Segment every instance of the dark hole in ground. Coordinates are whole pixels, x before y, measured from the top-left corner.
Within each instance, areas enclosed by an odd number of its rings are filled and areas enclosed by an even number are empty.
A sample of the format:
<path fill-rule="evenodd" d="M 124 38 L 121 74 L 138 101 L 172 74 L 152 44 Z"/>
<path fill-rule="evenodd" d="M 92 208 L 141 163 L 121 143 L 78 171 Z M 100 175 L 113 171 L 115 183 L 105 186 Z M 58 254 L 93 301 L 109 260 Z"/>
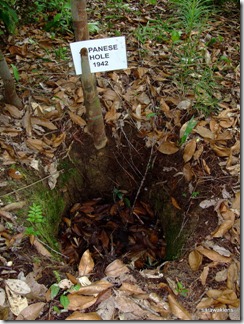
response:
<path fill-rule="evenodd" d="M 212 161 L 215 168 L 215 177 L 206 176 L 202 167 L 198 162 L 192 163 L 192 181 L 186 181 L 183 173 L 184 163 L 181 152 L 169 156 L 160 154 L 157 150 L 145 147 L 145 142 L 140 138 L 129 127 L 114 140 L 111 135 L 108 147 L 100 152 L 82 149 L 81 144 L 85 147 L 93 147 L 86 140 L 91 141 L 83 137 L 79 143 L 78 150 L 74 150 L 73 158 L 78 164 L 79 174 L 85 181 L 76 195 L 77 199 L 63 219 L 60 226 L 59 237 L 63 253 L 69 257 L 69 263 L 77 265 L 84 251 L 88 249 L 92 252 L 95 263 L 101 269 L 116 258 L 122 258 L 126 261 L 133 262 L 137 269 L 155 267 L 167 260 L 177 260 L 185 252 L 185 247 L 188 240 L 196 242 L 198 237 L 204 232 L 203 227 L 209 230 L 214 230 L 217 225 L 217 218 L 214 212 L 204 225 L 201 221 L 206 220 L 204 210 L 199 209 L 199 202 L 208 197 L 211 190 L 218 197 L 227 179 L 222 180 L 217 174 L 222 174 L 220 168 L 216 168 L 216 161 Z M 215 156 L 209 152 L 208 157 L 209 161 Z M 218 189 L 216 185 L 216 176 L 218 180 Z"/>
<path fill-rule="evenodd" d="M 105 263 L 110 262 L 117 258 L 121 258 L 127 261 L 133 261 L 136 268 L 141 269 L 141 268 L 154 267 L 160 263 L 165 258 L 166 252 L 166 245 L 161 225 L 149 204 L 139 200 L 135 205 L 133 211 L 129 206 L 129 199 L 126 197 L 122 197 L 117 201 L 105 202 L 101 199 L 95 199 L 82 203 L 77 203 L 72 207 L 68 216 L 64 218 L 61 228 L 60 238 L 62 241 L 62 249 L 64 254 L 68 256 L 70 263 L 77 263 L 85 250 L 89 249 L 93 256 L 95 263 Z M 120 191 L 117 195 L 123 195 Z"/>

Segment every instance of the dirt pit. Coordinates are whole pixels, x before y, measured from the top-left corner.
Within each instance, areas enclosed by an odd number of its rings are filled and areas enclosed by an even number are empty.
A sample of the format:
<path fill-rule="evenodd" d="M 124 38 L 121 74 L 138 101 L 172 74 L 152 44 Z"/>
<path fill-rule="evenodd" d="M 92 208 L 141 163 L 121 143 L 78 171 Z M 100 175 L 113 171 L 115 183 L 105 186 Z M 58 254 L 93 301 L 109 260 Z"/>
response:
<path fill-rule="evenodd" d="M 94 150 L 88 152 L 82 150 L 82 146 L 74 147 L 72 159 L 84 182 L 76 195 L 77 199 L 62 219 L 58 236 L 62 251 L 67 258 L 69 264 L 77 265 L 82 255 L 87 249 L 91 252 L 97 266 L 97 272 L 101 274 L 108 263 L 118 258 L 127 263 L 132 263 L 135 269 L 155 268 L 166 261 L 179 259 L 189 247 L 188 240 L 194 245 L 194 240 L 199 241 L 207 232 L 215 229 L 217 225 L 217 217 L 213 214 L 205 213 L 198 206 L 199 199 L 203 199 L 206 189 L 201 181 L 195 182 L 193 177 L 190 187 L 182 172 L 184 164 L 180 153 L 172 156 L 163 155 L 152 147 L 146 148 L 144 142 L 129 129 L 116 142 L 112 141 L 106 148 L 98 152 Z M 89 138 L 82 138 L 83 146 L 93 148 Z"/>

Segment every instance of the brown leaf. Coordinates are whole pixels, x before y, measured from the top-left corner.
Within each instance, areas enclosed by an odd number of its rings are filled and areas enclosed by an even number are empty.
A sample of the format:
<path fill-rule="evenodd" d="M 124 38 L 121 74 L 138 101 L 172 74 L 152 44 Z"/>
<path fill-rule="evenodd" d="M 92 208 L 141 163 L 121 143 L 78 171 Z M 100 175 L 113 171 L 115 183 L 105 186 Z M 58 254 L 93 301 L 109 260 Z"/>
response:
<path fill-rule="evenodd" d="M 197 271 L 202 263 L 202 258 L 203 258 L 201 254 L 198 251 L 194 250 L 192 251 L 191 251 L 188 257 L 188 261 L 190 266 L 193 271 Z"/>
<path fill-rule="evenodd" d="M 32 129 L 31 118 L 30 111 L 29 107 L 28 107 L 25 114 L 22 119 L 22 124 L 24 128 L 26 130 L 26 134 L 29 136 L 32 136 Z"/>
<path fill-rule="evenodd" d="M 177 145 L 173 142 L 168 142 L 164 141 L 166 142 L 161 143 L 159 147 L 157 148 L 159 152 L 160 152 L 164 154 L 169 155 L 176 153 L 179 149 L 179 147 L 177 147 Z"/>
<path fill-rule="evenodd" d="M 66 137 L 66 132 L 63 132 L 57 136 L 55 136 L 55 137 L 52 141 L 52 146 L 56 148 L 57 147 L 64 142 L 64 141 Z"/>
<path fill-rule="evenodd" d="M 45 305 L 46 304 L 42 302 L 39 302 L 32 304 L 28 306 L 24 309 L 21 312 L 15 320 L 20 320 L 24 321 L 26 320 L 30 320 L 34 321 L 39 316 L 43 309 Z"/>
<path fill-rule="evenodd" d="M 28 138 L 26 141 L 27 146 L 34 150 L 41 152 L 46 148 L 48 147 L 42 140 L 34 138 Z"/>
<path fill-rule="evenodd" d="M 194 128 L 193 132 L 196 132 L 197 133 L 204 138 L 210 139 L 214 139 L 214 133 L 210 130 L 203 126 L 199 125 L 198 125 Z"/>
<path fill-rule="evenodd" d="M 92 272 L 94 268 L 94 262 L 92 258 L 91 254 L 89 250 L 86 250 L 83 254 L 79 263 L 78 269 L 79 273 L 79 276 L 83 276 L 88 274 Z"/>
<path fill-rule="evenodd" d="M 186 163 L 183 168 L 183 174 L 186 180 L 186 181 L 190 182 L 191 181 L 193 176 L 194 176 L 194 173 L 191 167 L 190 163 Z"/>
<path fill-rule="evenodd" d="M 231 257 L 228 257 L 222 256 L 218 253 L 214 251 L 207 249 L 202 246 L 199 246 L 195 249 L 205 256 L 211 260 L 214 261 L 227 263 L 231 261 Z"/>
<path fill-rule="evenodd" d="M 202 159 L 202 162 L 204 169 L 207 173 L 208 174 L 210 175 L 211 173 L 211 171 L 209 167 L 204 159 Z"/>
<path fill-rule="evenodd" d="M 151 101 L 147 94 L 144 92 L 142 92 L 138 97 L 137 95 L 137 100 L 142 104 L 146 105 L 150 104 Z"/>
<path fill-rule="evenodd" d="M 234 290 L 239 276 L 238 275 L 238 268 L 236 263 L 232 263 L 229 267 L 228 269 L 227 276 L 227 288 Z"/>
<path fill-rule="evenodd" d="M 193 139 L 187 143 L 184 149 L 183 160 L 184 158 L 185 163 L 189 161 L 190 161 L 193 156 L 194 152 L 195 154 L 196 146 L 196 141 L 197 140 Z"/>
<path fill-rule="evenodd" d="M 217 230 L 212 233 L 212 236 L 215 237 L 223 237 L 229 229 L 233 226 L 234 222 L 231 220 L 225 220 L 217 229 Z"/>
<path fill-rule="evenodd" d="M 174 197 L 171 197 L 171 201 L 173 206 L 178 209 L 181 210 L 181 208 L 178 203 Z"/>
<path fill-rule="evenodd" d="M 141 294 L 145 294 L 145 290 L 144 292 L 139 286 L 126 282 L 123 282 L 121 288 L 120 286 L 119 290 L 124 291 L 130 295 L 137 294 L 135 295 Z"/>
<path fill-rule="evenodd" d="M 69 300 L 68 310 L 83 310 L 90 307 L 91 306 L 96 302 L 97 298 L 98 297 L 92 296 L 84 296 L 77 294 L 68 294 L 67 296 Z"/>
<path fill-rule="evenodd" d="M 72 121 L 76 124 L 82 127 L 86 125 L 86 121 L 84 119 L 77 115 L 72 112 L 69 112 L 69 115 Z"/>
<path fill-rule="evenodd" d="M 113 284 L 108 282 L 109 281 L 101 280 L 96 282 L 95 282 L 87 286 L 81 286 L 79 289 L 79 290 L 72 292 L 72 294 L 76 294 L 91 295 L 95 295 L 104 291 L 113 286 Z"/>
<path fill-rule="evenodd" d="M 173 296 L 174 295 L 170 295 L 172 294 L 168 295 L 168 300 L 171 311 L 176 317 L 182 320 L 192 320 L 192 317 L 188 311 L 180 304 L 178 302 Z"/>
<path fill-rule="evenodd" d="M 24 114 L 24 111 L 20 111 L 18 108 L 12 105 L 8 104 L 5 105 L 5 110 L 7 110 L 12 117 L 18 119 L 22 118 L 23 114 Z"/>
<path fill-rule="evenodd" d="M 117 277 L 121 275 L 122 274 L 129 272 L 129 270 L 121 260 L 117 259 L 116 259 L 106 267 L 105 272 L 106 276 L 111 277 Z"/>
<path fill-rule="evenodd" d="M 39 253 L 44 256 L 50 258 L 52 257 L 51 253 L 43 246 L 41 242 L 39 242 L 35 237 L 33 244 Z"/>
<path fill-rule="evenodd" d="M 56 130 L 57 128 L 52 122 L 44 118 L 32 117 L 31 118 L 31 124 L 34 125 L 40 125 L 47 128 L 51 130 Z"/>
<path fill-rule="evenodd" d="M 166 112 L 170 110 L 170 108 L 163 98 L 161 98 L 160 101 L 160 107 L 162 111 Z"/>
<path fill-rule="evenodd" d="M 232 202 L 232 209 L 236 209 L 236 210 L 240 211 L 240 191 L 239 191 L 235 193 L 235 197 Z"/>
<path fill-rule="evenodd" d="M 206 284 L 206 280 L 209 272 L 209 266 L 205 266 L 200 276 L 200 278 L 202 285 L 205 285 Z"/>
<path fill-rule="evenodd" d="M 215 145 L 217 144 L 212 144 L 211 147 L 214 151 L 219 157 L 226 157 L 230 155 L 231 153 L 231 149 L 227 147 L 222 147 Z"/>
<path fill-rule="evenodd" d="M 103 319 L 95 312 L 86 313 L 82 313 L 78 311 L 75 311 L 64 320 L 71 320 L 73 321 L 78 320 L 80 321 L 97 320 L 99 321 Z"/>
<path fill-rule="evenodd" d="M 24 176 L 21 172 L 13 168 L 9 168 L 7 172 L 9 177 L 11 177 L 13 179 L 18 180 L 23 178 Z"/>

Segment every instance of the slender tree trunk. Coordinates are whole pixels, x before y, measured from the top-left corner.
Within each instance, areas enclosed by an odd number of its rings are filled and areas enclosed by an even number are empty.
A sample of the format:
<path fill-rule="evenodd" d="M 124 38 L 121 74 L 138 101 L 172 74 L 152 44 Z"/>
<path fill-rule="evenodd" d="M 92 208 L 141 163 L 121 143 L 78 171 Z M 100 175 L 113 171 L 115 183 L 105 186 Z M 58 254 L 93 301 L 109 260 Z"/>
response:
<path fill-rule="evenodd" d="M 87 53 L 87 49 L 82 49 L 81 54 L 82 75 L 81 76 L 82 87 L 83 91 L 87 117 L 87 123 L 88 131 L 93 138 L 96 149 L 100 149 L 106 146 L 107 140 L 101 106 L 97 91 L 96 80 L 95 75 L 90 72 L 90 67 Z M 75 40 L 80 41 L 87 40 L 89 37 L 86 8 L 86 0 L 71 0 L 71 9 L 74 29 L 75 35 Z"/>
<path fill-rule="evenodd" d="M 72 15 L 73 25 L 75 36 L 75 40 L 77 41 L 88 40 L 89 38 L 89 33 L 87 21 L 86 2 L 86 0 L 71 0 L 71 9 Z"/>
<path fill-rule="evenodd" d="M 86 48 L 81 49 L 82 74 L 82 78 L 81 78 L 84 95 L 85 106 L 87 110 L 87 118 L 88 132 L 92 135 L 96 149 L 100 149 L 106 146 L 107 141 L 107 137 L 106 137 L 103 117 L 100 102 L 97 91 L 95 75 L 90 72 L 90 67 L 88 57 L 88 53 Z"/>
<path fill-rule="evenodd" d="M 4 98 L 5 102 L 13 105 L 21 109 L 22 107 L 23 109 L 23 105 L 21 101 L 16 92 L 15 87 L 15 83 L 13 78 L 10 72 L 7 64 L 3 54 L 1 50 L 0 51 L 0 77 L 2 78 L 4 86 Z"/>

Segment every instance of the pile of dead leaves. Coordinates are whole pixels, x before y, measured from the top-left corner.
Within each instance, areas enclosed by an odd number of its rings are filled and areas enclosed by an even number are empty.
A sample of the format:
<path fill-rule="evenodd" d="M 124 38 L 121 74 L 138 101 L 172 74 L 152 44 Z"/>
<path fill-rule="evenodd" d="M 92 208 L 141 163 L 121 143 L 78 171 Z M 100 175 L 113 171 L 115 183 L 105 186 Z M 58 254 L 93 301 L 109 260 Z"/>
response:
<path fill-rule="evenodd" d="M 59 238 L 62 244 L 62 253 L 68 257 L 71 264 L 78 261 L 85 250 L 89 249 L 92 253 L 92 255 L 96 262 L 113 258 L 124 257 L 133 262 L 136 268 L 142 268 L 158 264 L 165 258 L 165 242 L 160 225 L 150 206 L 142 201 L 135 204 L 133 210 L 125 204 L 123 200 L 113 203 L 108 203 L 104 204 L 100 199 L 95 199 L 84 203 L 78 203 L 73 206 L 70 211 L 70 218 L 64 217 L 61 232 Z"/>

